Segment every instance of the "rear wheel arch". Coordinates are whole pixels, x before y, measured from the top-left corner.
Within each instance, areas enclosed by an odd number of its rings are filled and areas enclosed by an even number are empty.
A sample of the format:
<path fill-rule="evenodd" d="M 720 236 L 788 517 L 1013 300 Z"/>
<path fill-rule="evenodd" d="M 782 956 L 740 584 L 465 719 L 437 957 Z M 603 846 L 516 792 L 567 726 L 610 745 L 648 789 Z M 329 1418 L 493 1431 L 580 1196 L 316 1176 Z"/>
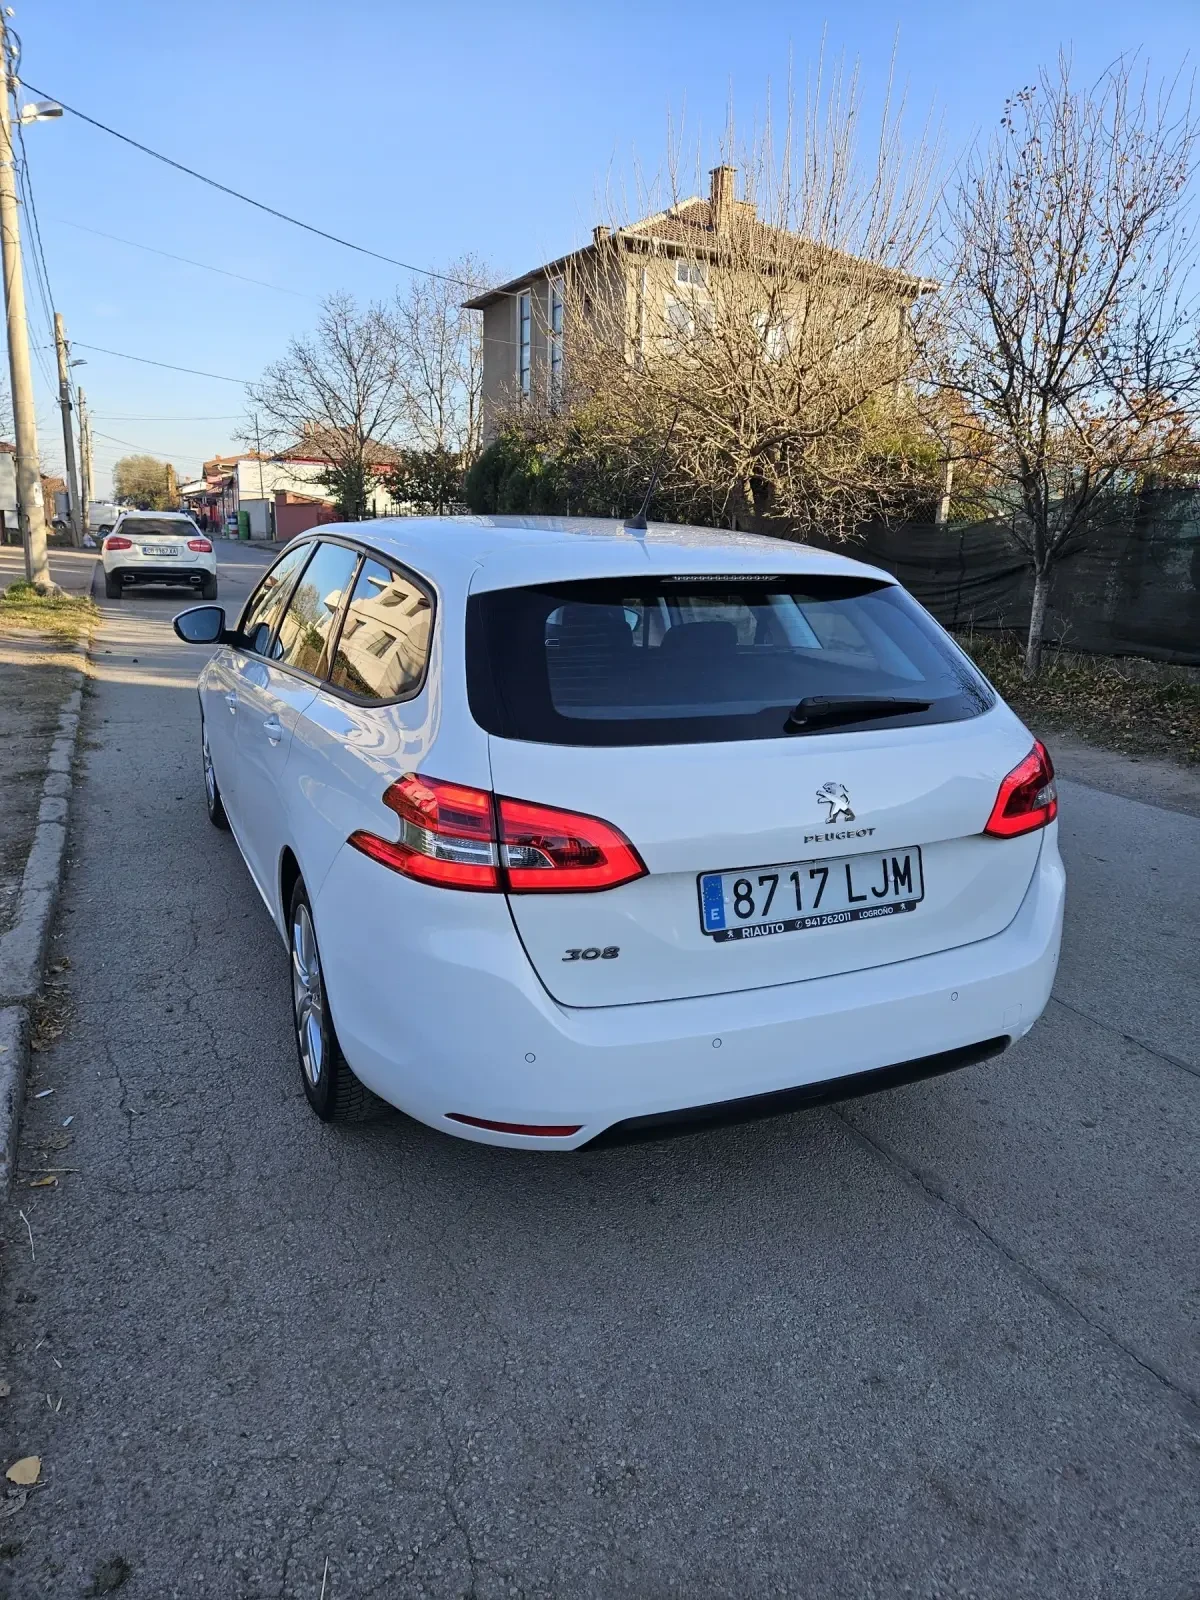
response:
<path fill-rule="evenodd" d="M 303 876 L 297 859 L 290 847 L 285 847 L 280 858 L 279 878 L 281 921 L 286 924 L 291 906 L 296 884 Z"/>

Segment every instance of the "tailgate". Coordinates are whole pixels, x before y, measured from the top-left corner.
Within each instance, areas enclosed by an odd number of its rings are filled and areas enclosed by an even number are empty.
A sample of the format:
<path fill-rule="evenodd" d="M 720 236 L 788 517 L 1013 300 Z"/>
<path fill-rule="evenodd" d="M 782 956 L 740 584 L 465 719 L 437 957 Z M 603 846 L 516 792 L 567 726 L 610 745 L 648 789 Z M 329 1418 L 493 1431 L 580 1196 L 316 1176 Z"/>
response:
<path fill-rule="evenodd" d="M 598 816 L 622 829 L 641 854 L 649 874 L 608 892 L 509 895 L 514 925 L 541 980 L 556 999 L 573 1007 L 623 1004 L 751 989 L 868 968 L 973 942 L 1001 932 L 1018 912 L 1040 851 L 1040 832 L 1005 840 L 982 834 L 1003 776 L 1028 753 L 1030 737 L 1005 707 L 985 716 L 949 725 L 717 745 L 565 749 L 492 737 L 490 744 L 495 791 Z M 748 897 L 725 907 L 732 927 L 754 900 L 754 937 L 717 937 L 705 930 L 701 878 L 728 873 L 729 890 L 748 887 Z M 832 919 L 812 903 L 826 875 Z M 771 892 L 778 896 L 766 921 L 759 914 Z M 800 916 L 787 897 L 801 894 Z M 856 906 L 847 912 L 845 883 Z"/>

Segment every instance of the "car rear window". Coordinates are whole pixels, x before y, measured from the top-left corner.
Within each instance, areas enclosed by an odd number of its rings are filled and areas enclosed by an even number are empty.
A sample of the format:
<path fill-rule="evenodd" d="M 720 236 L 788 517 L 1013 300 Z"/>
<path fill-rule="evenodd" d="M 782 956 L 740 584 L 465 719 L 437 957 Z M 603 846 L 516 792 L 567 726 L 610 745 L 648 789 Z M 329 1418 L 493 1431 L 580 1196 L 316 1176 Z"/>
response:
<path fill-rule="evenodd" d="M 905 590 L 869 578 L 789 575 L 731 579 L 688 576 L 578 582 L 484 592 L 469 601 L 467 643 L 468 689 L 472 715 L 488 731 L 507 738 L 565 745 L 608 746 L 730 741 L 794 736 L 788 717 L 806 696 L 923 702 L 902 715 L 844 711 L 835 724 L 805 731 L 941 723 L 976 717 L 995 703 L 992 691 L 967 659 Z"/>
<path fill-rule="evenodd" d="M 181 519 L 156 518 L 145 516 L 123 519 L 120 530 L 125 536 L 140 540 L 146 538 L 159 539 L 168 538 L 178 540 L 196 536 L 199 530 L 194 523 Z"/>

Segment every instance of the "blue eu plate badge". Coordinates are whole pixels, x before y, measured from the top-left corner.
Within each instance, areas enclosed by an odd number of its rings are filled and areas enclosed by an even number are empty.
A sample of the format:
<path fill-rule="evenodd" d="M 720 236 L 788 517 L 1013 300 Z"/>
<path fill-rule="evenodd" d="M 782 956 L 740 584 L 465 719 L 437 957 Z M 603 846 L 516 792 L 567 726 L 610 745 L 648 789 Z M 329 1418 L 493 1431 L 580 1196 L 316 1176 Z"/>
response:
<path fill-rule="evenodd" d="M 701 899 L 705 932 L 713 932 L 723 930 L 726 925 L 722 879 L 720 874 L 708 874 L 701 877 Z"/>

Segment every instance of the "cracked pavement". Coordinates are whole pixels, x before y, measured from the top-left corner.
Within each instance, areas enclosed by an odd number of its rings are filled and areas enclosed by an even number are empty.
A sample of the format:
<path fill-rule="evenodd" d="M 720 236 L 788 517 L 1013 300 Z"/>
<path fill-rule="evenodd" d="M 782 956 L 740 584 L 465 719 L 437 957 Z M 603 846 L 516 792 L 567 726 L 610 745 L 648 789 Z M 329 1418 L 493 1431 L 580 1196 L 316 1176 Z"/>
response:
<path fill-rule="evenodd" d="M 34 1061 L 24 1136 L 20 1180 L 5 1213 L 1 1427 L 6 1459 L 39 1453 L 43 1483 L 0 1529 L 0 1594 L 13 1600 L 82 1595 L 98 1562 L 122 1555 L 133 1569 L 121 1600 L 319 1600 L 354 1600 L 400 1597 L 728 1597 L 1193 1600 L 1200 1592 L 1200 1341 L 1197 1336 L 1200 1061 L 1200 782 L 1178 780 L 1166 805 L 1147 804 L 1137 762 L 1064 760 L 1063 846 L 1070 874 L 1068 929 L 1055 1000 L 1032 1035 L 999 1061 L 867 1100 L 744 1127 L 582 1156 L 529 1156 L 452 1141 L 394 1114 L 349 1130 L 321 1126 L 306 1108 L 291 1040 L 287 958 L 231 842 L 204 818 L 193 680 L 201 662 L 170 635 L 171 597 L 143 594 L 107 607 L 85 719 L 69 864 L 54 950 L 72 1009 L 63 1035 Z M 234 607 L 264 565 L 263 554 L 222 546 L 223 599 Z M 28 1187 L 52 1167 L 59 1187 Z"/>

